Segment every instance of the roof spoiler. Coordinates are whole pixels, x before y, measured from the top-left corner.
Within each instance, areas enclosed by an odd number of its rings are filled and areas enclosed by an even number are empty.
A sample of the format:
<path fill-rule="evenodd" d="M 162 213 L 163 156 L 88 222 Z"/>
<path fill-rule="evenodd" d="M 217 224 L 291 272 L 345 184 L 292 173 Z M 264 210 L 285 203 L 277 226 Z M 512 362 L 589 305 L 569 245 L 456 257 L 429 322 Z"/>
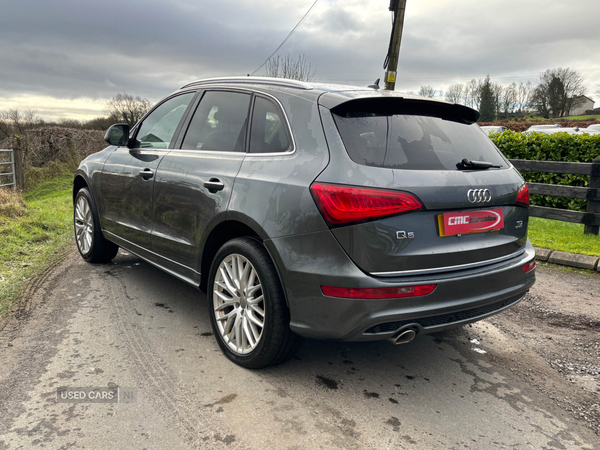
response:
<path fill-rule="evenodd" d="M 359 98 L 346 101 L 332 108 L 331 111 L 335 114 L 344 117 L 353 117 L 360 116 L 364 114 L 373 115 L 388 115 L 405 114 L 436 117 L 446 120 L 467 124 L 472 124 L 478 121 L 480 115 L 478 111 L 462 105 L 421 99 L 412 99 L 400 97 L 372 97 L 368 98 Z"/>

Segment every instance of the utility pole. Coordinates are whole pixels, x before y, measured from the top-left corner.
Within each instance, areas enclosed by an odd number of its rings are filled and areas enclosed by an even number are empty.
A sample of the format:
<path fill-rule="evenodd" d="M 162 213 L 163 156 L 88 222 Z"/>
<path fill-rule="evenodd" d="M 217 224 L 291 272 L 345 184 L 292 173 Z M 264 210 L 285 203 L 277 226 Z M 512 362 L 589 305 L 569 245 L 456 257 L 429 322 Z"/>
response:
<path fill-rule="evenodd" d="M 387 66 L 385 77 L 385 86 L 386 90 L 394 90 L 395 86 L 399 55 L 400 46 L 403 28 L 406 4 L 406 0 L 390 0 L 389 10 L 394 13 L 393 27 L 392 32 L 391 39 L 386 60 Z"/>

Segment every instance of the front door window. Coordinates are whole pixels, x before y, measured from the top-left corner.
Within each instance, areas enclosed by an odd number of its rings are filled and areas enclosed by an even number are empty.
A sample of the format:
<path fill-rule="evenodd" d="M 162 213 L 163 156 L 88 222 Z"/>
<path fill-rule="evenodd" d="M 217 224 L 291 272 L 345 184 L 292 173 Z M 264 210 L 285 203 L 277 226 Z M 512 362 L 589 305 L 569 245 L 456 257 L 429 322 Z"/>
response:
<path fill-rule="evenodd" d="M 173 138 L 176 129 L 184 113 L 196 93 L 187 93 L 170 99 L 166 101 L 159 106 L 146 117 L 138 130 L 136 138 L 136 148 L 145 148 L 168 149 Z"/>

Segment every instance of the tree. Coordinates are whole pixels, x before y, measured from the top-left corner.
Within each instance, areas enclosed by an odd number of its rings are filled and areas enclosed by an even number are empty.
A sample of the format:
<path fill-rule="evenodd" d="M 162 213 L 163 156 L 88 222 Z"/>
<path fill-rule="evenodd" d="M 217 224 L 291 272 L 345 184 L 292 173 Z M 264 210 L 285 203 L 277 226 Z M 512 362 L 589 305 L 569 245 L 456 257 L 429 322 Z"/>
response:
<path fill-rule="evenodd" d="M 418 94 L 420 96 L 431 98 L 435 97 L 436 93 L 436 91 L 432 86 L 428 85 L 424 85 L 420 87 Z"/>
<path fill-rule="evenodd" d="M 470 107 L 475 109 L 479 109 L 480 102 L 481 98 L 481 93 L 482 81 L 473 79 L 466 85 L 465 92 L 466 99 L 465 104 Z"/>
<path fill-rule="evenodd" d="M 120 93 L 106 102 L 106 112 L 111 118 L 114 121 L 127 123 L 132 128 L 152 106 L 151 102 L 138 96 L 135 97 L 132 95 L 124 93 Z"/>
<path fill-rule="evenodd" d="M 508 118 L 510 115 L 516 111 L 518 103 L 518 86 L 516 83 L 512 83 L 512 84 L 503 88 L 499 103 L 498 114 L 503 113 L 504 118 Z"/>
<path fill-rule="evenodd" d="M 491 87 L 493 96 L 495 116 L 494 120 L 496 119 L 501 110 L 501 103 L 504 92 L 504 88 L 498 83 L 493 82 L 495 83 L 491 83 Z"/>
<path fill-rule="evenodd" d="M 266 64 L 266 74 L 270 77 L 292 79 L 303 81 L 311 81 L 314 79 L 316 71 L 312 69 L 311 64 L 306 61 L 304 53 L 295 58 L 289 54 L 282 59 L 279 55 L 269 59 Z"/>
<path fill-rule="evenodd" d="M 488 75 L 483 82 L 481 86 L 480 103 L 480 109 L 479 107 L 480 115 L 479 122 L 493 122 L 496 118 L 495 100 L 494 95 L 492 84 Z"/>
<path fill-rule="evenodd" d="M 0 111 L 0 138 L 7 138 L 14 134 L 22 134 L 27 130 L 40 125 L 44 122 L 42 120 L 37 114 L 37 110 L 30 109 L 22 111 L 17 108 L 15 109 L 9 109 L 5 111 Z"/>
<path fill-rule="evenodd" d="M 517 111 L 522 112 L 526 111 L 530 109 L 531 99 L 532 94 L 533 90 L 533 85 L 531 81 L 526 82 L 528 83 L 521 82 L 518 86 L 517 93 Z"/>
<path fill-rule="evenodd" d="M 464 85 L 461 83 L 450 85 L 445 96 L 447 101 L 451 103 L 461 103 L 463 99 Z"/>
<path fill-rule="evenodd" d="M 548 106 L 553 115 L 562 117 L 565 113 L 564 109 L 565 103 L 565 87 L 563 83 L 559 77 L 553 76 L 548 86 L 547 94 Z"/>
<path fill-rule="evenodd" d="M 571 109 L 579 104 L 581 101 L 580 97 L 585 95 L 586 90 L 583 78 L 577 71 L 569 68 L 558 68 L 547 70 L 540 74 L 537 85 L 533 91 L 531 99 L 532 105 L 542 117 L 562 117 L 569 114 Z"/>

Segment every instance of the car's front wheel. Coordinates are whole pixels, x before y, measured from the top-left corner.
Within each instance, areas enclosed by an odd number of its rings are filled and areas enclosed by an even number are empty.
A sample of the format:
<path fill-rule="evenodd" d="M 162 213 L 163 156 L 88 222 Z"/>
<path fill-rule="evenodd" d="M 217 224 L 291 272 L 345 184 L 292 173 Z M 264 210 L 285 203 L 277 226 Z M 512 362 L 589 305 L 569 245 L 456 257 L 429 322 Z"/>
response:
<path fill-rule="evenodd" d="M 294 334 L 289 327 L 289 313 L 281 285 L 274 265 L 262 244 L 251 238 L 236 238 L 223 245 L 214 258 L 209 275 L 207 294 L 212 328 L 220 347 L 229 359 L 243 367 L 257 369 L 280 363 L 292 356 L 300 342 L 300 337 Z"/>
<path fill-rule="evenodd" d="M 99 218 L 95 204 L 91 195 L 87 188 L 81 188 L 76 195 L 74 205 L 74 227 L 75 237 L 79 252 L 86 261 L 94 263 L 101 263 L 110 261 L 116 256 L 119 247 L 115 244 L 107 240 L 103 237 L 100 225 Z"/>

